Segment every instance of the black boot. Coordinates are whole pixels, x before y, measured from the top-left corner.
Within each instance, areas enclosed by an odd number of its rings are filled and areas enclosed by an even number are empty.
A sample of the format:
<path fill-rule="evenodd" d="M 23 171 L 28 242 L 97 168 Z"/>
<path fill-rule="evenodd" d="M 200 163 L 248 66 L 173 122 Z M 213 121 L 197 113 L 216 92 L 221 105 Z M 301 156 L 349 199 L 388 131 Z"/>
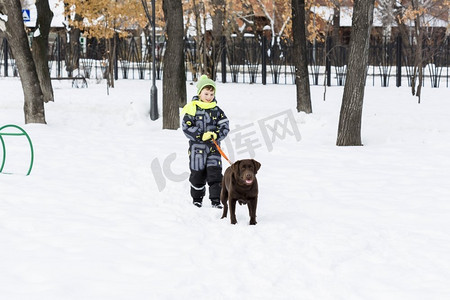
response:
<path fill-rule="evenodd" d="M 193 203 L 195 206 L 200 208 L 201 206 L 202 208 L 202 198 L 193 198 Z"/>
<path fill-rule="evenodd" d="M 219 199 L 211 199 L 211 203 L 213 208 L 221 209 L 223 208 L 222 204 L 221 204 Z"/>

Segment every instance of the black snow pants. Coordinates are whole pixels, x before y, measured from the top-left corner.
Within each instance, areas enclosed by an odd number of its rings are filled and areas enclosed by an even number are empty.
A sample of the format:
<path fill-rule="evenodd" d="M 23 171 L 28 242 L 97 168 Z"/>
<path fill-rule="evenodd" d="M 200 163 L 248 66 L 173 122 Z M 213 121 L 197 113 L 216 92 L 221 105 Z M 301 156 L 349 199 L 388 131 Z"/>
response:
<path fill-rule="evenodd" d="M 191 174 L 189 180 L 191 184 L 191 189 L 190 191 L 192 198 L 199 200 L 205 196 L 206 190 L 206 182 L 209 186 L 209 198 L 212 200 L 217 200 L 220 198 L 222 175 L 222 167 L 220 154 L 212 143 L 195 143 L 191 142 L 189 147 L 190 169 Z"/>

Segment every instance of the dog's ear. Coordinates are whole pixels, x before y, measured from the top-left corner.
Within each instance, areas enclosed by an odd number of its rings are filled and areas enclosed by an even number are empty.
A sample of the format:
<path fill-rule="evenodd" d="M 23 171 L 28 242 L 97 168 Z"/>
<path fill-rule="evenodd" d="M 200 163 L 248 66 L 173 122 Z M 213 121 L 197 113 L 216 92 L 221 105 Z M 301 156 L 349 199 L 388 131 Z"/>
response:
<path fill-rule="evenodd" d="M 254 163 L 255 175 L 259 169 L 260 169 L 261 165 L 259 162 L 253 159 L 252 158 L 253 165 Z"/>
<path fill-rule="evenodd" d="M 239 166 L 240 165 L 240 161 L 237 161 L 231 165 L 231 168 L 233 173 L 238 175 L 239 176 L 240 169 Z"/>

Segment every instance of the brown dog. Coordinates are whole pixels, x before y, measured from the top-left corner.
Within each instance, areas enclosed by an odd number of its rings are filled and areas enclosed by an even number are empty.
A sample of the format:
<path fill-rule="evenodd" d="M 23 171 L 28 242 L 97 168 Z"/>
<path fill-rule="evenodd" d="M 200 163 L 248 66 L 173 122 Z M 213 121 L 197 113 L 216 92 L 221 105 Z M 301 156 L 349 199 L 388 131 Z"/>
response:
<path fill-rule="evenodd" d="M 236 224 L 237 222 L 235 212 L 237 201 L 240 205 L 247 204 L 249 210 L 250 220 L 250 225 L 256 225 L 256 212 L 258 196 L 258 183 L 255 175 L 262 165 L 253 159 L 244 159 L 236 162 L 226 169 L 222 182 L 221 199 L 223 206 L 223 211 L 222 218 L 227 218 L 228 206 L 230 207 L 230 216 L 231 224 Z"/>

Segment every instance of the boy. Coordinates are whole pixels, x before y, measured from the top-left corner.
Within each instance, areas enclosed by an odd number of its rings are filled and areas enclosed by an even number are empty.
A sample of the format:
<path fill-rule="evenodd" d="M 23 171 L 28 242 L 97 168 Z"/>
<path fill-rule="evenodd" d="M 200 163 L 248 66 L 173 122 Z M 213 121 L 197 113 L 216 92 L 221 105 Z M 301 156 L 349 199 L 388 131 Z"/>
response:
<path fill-rule="evenodd" d="M 222 170 L 221 157 L 214 144 L 212 139 L 216 140 L 218 143 L 226 137 L 229 131 L 229 122 L 223 111 L 218 107 L 215 97 L 216 87 L 215 82 L 207 77 L 206 75 L 202 75 L 197 84 L 197 96 L 194 96 L 191 102 L 185 105 L 180 115 L 184 115 L 182 122 L 182 129 L 189 141 L 190 179 L 191 187 L 190 192 L 193 199 L 193 204 L 198 207 L 202 207 L 202 202 L 206 189 L 205 184 L 208 183 L 209 187 L 209 196 L 213 208 L 222 208 L 220 202 L 220 198 L 222 175 Z"/>

